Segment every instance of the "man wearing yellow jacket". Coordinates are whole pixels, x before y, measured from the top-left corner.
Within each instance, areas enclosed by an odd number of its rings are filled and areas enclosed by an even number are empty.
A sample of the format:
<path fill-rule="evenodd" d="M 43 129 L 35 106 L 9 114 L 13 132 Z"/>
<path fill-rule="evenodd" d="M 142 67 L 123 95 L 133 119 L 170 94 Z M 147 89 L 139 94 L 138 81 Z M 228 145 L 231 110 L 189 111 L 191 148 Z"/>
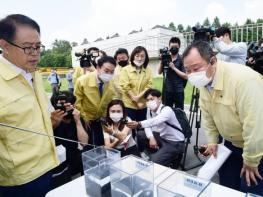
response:
<path fill-rule="evenodd" d="M 208 43 L 200 41 L 194 43 L 187 48 L 183 55 L 185 67 L 189 82 L 200 89 L 200 105 L 202 112 L 202 123 L 207 136 L 208 146 L 206 152 L 216 156 L 217 152 L 217 145 L 219 133 L 225 140 L 224 145 L 232 151 L 232 153 L 219 170 L 220 184 L 234 189 L 261 195 L 263 195 L 263 179 L 262 181 L 263 172 L 263 104 L 262 100 L 263 96 L 263 81 L 260 75 L 248 67 L 245 67 L 238 64 L 217 61 L 216 57 Z"/>
<path fill-rule="evenodd" d="M 40 53 L 43 46 L 40 41 L 40 29 L 37 23 L 28 17 L 23 15 L 16 14 L 10 15 L 0 21 L 0 45 L 3 50 L 3 54 L 0 58 L 0 122 L 6 124 L 43 133 L 44 134 L 53 135 L 52 128 L 46 95 L 44 91 L 41 75 L 35 69 L 40 57 Z M 39 135 L 11 128 L 0 126 L 0 196 L 11 197 L 23 196 L 27 197 L 44 196 L 49 190 L 49 185 L 52 175 L 49 171 L 58 165 L 54 139 Z"/>
<path fill-rule="evenodd" d="M 82 76 L 77 80 L 74 93 L 76 97 L 76 108 L 80 111 L 82 116 L 87 124 L 88 128 L 90 128 L 89 133 L 90 138 L 88 142 L 96 145 L 103 145 L 104 141 L 102 129 L 100 121 L 100 118 L 106 116 L 106 109 L 108 104 L 114 97 L 114 91 L 111 79 L 112 79 L 113 75 L 116 66 L 116 62 L 113 57 L 108 56 L 104 56 L 98 60 L 98 63 L 96 71 L 90 73 Z"/>

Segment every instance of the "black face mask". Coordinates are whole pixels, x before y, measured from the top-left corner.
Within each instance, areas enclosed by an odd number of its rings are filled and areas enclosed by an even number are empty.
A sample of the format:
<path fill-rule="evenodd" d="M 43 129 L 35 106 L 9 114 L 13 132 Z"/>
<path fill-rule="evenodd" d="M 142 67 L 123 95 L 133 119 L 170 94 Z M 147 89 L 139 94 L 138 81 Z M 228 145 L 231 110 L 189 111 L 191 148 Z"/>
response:
<path fill-rule="evenodd" d="M 118 64 L 122 67 L 126 67 L 124 66 L 128 65 L 128 60 L 121 60 L 123 61 L 119 61 Z"/>
<path fill-rule="evenodd" d="M 176 55 L 178 53 L 179 49 L 180 48 L 174 47 L 173 46 L 170 50 L 170 51 L 172 55 Z"/>

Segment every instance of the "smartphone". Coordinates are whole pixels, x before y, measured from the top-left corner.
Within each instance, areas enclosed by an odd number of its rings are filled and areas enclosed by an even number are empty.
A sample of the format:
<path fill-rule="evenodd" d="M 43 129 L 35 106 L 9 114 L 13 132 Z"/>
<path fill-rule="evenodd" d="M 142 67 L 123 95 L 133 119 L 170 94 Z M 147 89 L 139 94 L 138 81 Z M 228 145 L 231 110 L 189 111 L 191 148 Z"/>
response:
<path fill-rule="evenodd" d="M 206 146 L 199 146 L 198 149 L 199 153 L 203 155 L 207 148 Z"/>
<path fill-rule="evenodd" d="M 101 124 L 107 126 L 107 123 L 106 118 L 100 118 L 100 120 Z"/>

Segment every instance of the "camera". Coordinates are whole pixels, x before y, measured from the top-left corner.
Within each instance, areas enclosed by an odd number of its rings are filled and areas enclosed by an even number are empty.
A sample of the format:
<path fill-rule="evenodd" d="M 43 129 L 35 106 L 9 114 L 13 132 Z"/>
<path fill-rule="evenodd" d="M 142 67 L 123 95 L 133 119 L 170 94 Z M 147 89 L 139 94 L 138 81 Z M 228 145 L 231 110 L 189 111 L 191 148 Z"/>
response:
<path fill-rule="evenodd" d="M 59 91 L 55 97 L 54 109 L 57 110 L 58 110 L 58 109 L 63 111 L 68 113 L 67 114 L 65 117 L 66 118 L 71 118 L 72 116 L 72 114 L 74 110 L 72 109 L 67 111 L 65 105 L 63 104 L 68 103 L 69 103 L 69 102 L 66 95 L 60 92 Z"/>
<path fill-rule="evenodd" d="M 195 33 L 194 34 L 194 42 L 197 41 L 203 41 L 210 42 L 213 36 L 214 38 L 215 34 L 215 29 L 212 27 L 206 27 L 202 26 L 200 27 L 192 27 L 192 29 Z"/>
<path fill-rule="evenodd" d="M 55 110 L 60 109 L 58 110 L 66 111 L 66 109 L 64 105 L 64 103 L 67 103 L 67 99 L 66 95 L 59 92 L 56 98 L 56 101 L 54 106 Z M 64 102 L 61 102 L 62 101 Z"/>
<path fill-rule="evenodd" d="M 256 42 L 251 42 L 248 46 L 248 58 L 252 58 L 254 62 L 255 63 L 252 63 L 248 61 L 247 61 L 246 65 L 250 67 L 255 70 L 255 71 L 261 73 L 259 74 L 263 75 L 263 48 L 258 46 Z"/>
<path fill-rule="evenodd" d="M 91 66 L 93 66 L 91 65 L 95 63 L 92 63 L 96 61 L 94 59 L 99 56 L 99 52 L 94 52 L 89 54 L 87 49 L 84 49 L 82 53 L 77 53 L 76 51 L 75 56 L 78 57 L 79 57 L 80 65 L 82 68 L 86 68 Z"/>
<path fill-rule="evenodd" d="M 172 60 L 171 54 L 169 49 L 167 48 L 169 47 L 165 47 L 165 48 L 159 50 L 160 54 L 160 59 L 162 62 L 163 69 L 164 73 L 166 73 L 168 68 L 169 68 L 169 64 Z"/>

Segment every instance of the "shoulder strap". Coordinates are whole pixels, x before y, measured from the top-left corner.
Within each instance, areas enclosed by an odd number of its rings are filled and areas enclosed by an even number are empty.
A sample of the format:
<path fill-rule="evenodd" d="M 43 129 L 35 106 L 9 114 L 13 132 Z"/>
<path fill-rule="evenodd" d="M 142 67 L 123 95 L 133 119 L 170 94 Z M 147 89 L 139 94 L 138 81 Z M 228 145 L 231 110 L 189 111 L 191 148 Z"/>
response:
<path fill-rule="evenodd" d="M 181 129 L 175 125 L 173 125 L 169 123 L 166 121 L 165 122 L 166 124 L 171 127 L 181 132 L 182 132 L 182 129 Z M 164 106 L 166 105 L 162 106 L 161 110 L 165 107 L 167 106 Z M 174 112 L 175 118 L 176 116 Z"/>

